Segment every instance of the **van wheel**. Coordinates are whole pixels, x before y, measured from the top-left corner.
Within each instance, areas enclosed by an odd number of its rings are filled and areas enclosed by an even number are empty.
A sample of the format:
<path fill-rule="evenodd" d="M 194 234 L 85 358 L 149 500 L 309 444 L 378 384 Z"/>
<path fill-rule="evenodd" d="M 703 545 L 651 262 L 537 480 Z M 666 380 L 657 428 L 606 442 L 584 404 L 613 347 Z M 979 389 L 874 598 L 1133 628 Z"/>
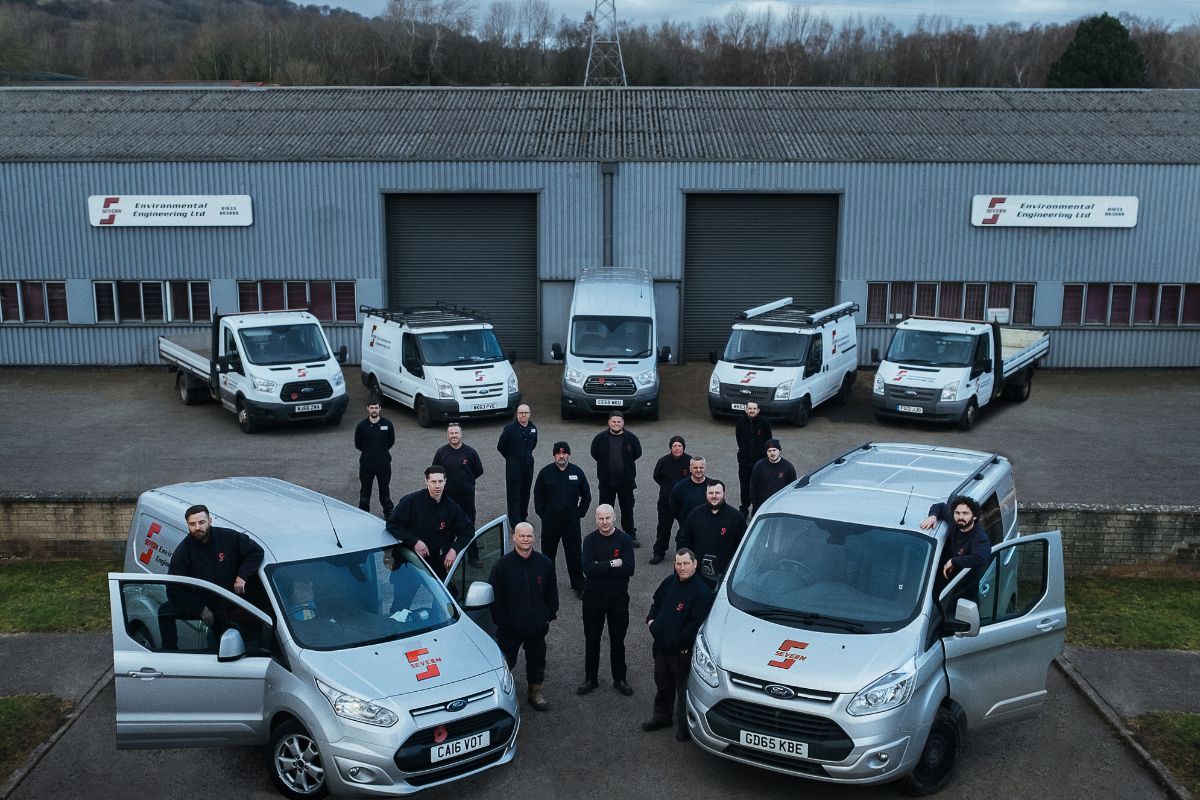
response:
<path fill-rule="evenodd" d="M 182 370 L 177 373 L 176 383 L 181 401 L 184 405 L 190 406 L 195 405 L 201 401 L 202 397 L 199 392 L 193 388 L 191 378 Z"/>
<path fill-rule="evenodd" d="M 377 377 L 373 373 L 367 378 L 366 385 L 368 390 L 369 396 L 373 396 L 379 399 L 381 406 L 383 403 L 384 399 L 381 393 Z"/>
<path fill-rule="evenodd" d="M 660 413 L 658 404 L 656 403 L 653 408 L 646 412 L 645 419 L 649 421 L 658 421 L 660 418 Z"/>
<path fill-rule="evenodd" d="M 574 409 L 569 406 L 564 402 L 560 402 L 560 416 L 562 420 L 574 420 L 576 415 Z"/>
<path fill-rule="evenodd" d="M 802 428 L 806 426 L 810 420 L 812 411 L 811 400 L 806 396 L 797 409 L 794 416 L 793 421 L 794 426 Z"/>
<path fill-rule="evenodd" d="M 415 402 L 414 408 L 418 424 L 422 428 L 428 428 L 433 426 L 434 422 L 425 397 L 418 396 Z"/>
<path fill-rule="evenodd" d="M 294 800 L 316 800 L 329 794 L 322 760 L 316 742 L 297 720 L 289 720 L 281 725 L 273 732 L 269 752 L 271 777 L 277 789 L 285 796 Z"/>
<path fill-rule="evenodd" d="M 960 727 L 954 715 L 945 708 L 939 708 L 937 712 L 919 760 L 913 771 L 900 780 L 901 785 L 906 793 L 915 796 L 929 795 L 942 789 L 948 784 L 956 758 L 962 746 L 962 735 Z"/>
<path fill-rule="evenodd" d="M 248 411 L 243 399 L 238 398 L 236 405 L 236 412 L 239 425 L 243 433 L 250 434 L 257 430 L 257 426 Z"/>
<path fill-rule="evenodd" d="M 338 414 L 334 416 L 329 417 L 324 420 L 324 424 L 330 427 L 334 427 L 339 426 L 343 418 L 343 414 Z"/>
<path fill-rule="evenodd" d="M 1010 401 L 1023 402 L 1029 398 L 1031 391 L 1032 374 L 1025 377 L 1025 381 L 1020 384 L 1011 384 L 1005 387 L 1005 394 Z"/>
<path fill-rule="evenodd" d="M 847 373 L 844 377 L 838 392 L 832 399 L 833 404 L 840 406 L 845 405 L 849 400 L 855 380 L 855 373 Z"/>
<path fill-rule="evenodd" d="M 967 431 L 972 429 L 977 419 L 978 413 L 978 407 L 974 398 L 972 398 L 965 409 L 957 424 L 959 430 Z"/>

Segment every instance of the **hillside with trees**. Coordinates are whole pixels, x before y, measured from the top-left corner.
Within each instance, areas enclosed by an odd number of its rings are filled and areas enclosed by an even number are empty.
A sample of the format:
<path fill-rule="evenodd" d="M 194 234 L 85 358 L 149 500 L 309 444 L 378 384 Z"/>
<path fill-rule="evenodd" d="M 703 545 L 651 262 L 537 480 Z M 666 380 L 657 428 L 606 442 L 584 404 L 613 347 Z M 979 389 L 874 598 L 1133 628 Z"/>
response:
<path fill-rule="evenodd" d="M 584 71 L 589 33 L 587 20 L 557 17 L 546 0 L 497 0 L 481 6 L 466 0 L 392 0 L 385 15 L 373 19 L 329 6 L 301 6 L 282 0 L 1 0 L 0 5 L 0 82 L 15 83 L 76 78 L 94 81 L 237 81 L 284 85 L 580 85 Z M 623 27 L 620 40 L 631 86 L 764 86 L 1043 87 L 1085 24 L 968 26 L 940 16 L 926 17 L 906 31 L 879 16 L 834 19 L 807 6 L 791 5 L 784 14 L 735 7 L 721 18 Z M 1107 21 L 1096 36 L 1140 60 L 1135 85 L 1162 87 L 1200 87 L 1200 21 L 1179 28 L 1124 15 L 1119 20 L 1105 16 L 1124 31 L 1124 41 Z M 1067 85 L 1089 85 L 1088 60 L 1072 59 L 1058 69 Z M 1084 41 L 1083 56 L 1096 49 Z"/>

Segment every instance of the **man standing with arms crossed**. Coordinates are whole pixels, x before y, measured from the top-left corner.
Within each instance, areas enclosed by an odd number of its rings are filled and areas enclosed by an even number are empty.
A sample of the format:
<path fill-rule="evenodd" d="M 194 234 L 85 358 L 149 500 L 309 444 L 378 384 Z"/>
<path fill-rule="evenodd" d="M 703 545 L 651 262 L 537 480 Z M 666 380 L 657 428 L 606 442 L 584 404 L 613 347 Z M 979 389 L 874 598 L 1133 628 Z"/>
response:
<path fill-rule="evenodd" d="M 622 412 L 614 410 L 609 413 L 607 430 L 599 432 L 591 442 L 590 454 L 597 463 L 598 491 L 599 502 L 607 504 L 619 503 L 621 511 L 621 524 L 624 531 L 631 539 L 635 548 L 639 547 L 634 518 L 634 491 L 636 487 L 636 461 L 643 455 L 640 442 L 636 435 L 624 429 L 624 417 Z"/>
<path fill-rule="evenodd" d="M 384 517 L 389 516 L 393 508 L 390 492 L 391 464 L 390 450 L 395 442 L 395 429 L 391 421 L 381 416 L 381 400 L 372 394 L 367 401 L 367 416 L 355 428 L 355 446 L 360 452 L 359 476 L 360 484 L 359 508 L 369 512 L 373 481 L 378 483 L 379 497 Z"/>
<path fill-rule="evenodd" d="M 533 490 L 535 512 L 541 518 L 543 527 L 542 552 L 555 563 L 560 540 L 563 546 L 570 584 L 577 597 L 582 598 L 584 582 L 581 557 L 581 538 L 580 521 L 586 513 L 591 501 L 591 492 L 584 472 L 577 466 L 569 463 L 571 451 L 568 442 L 560 441 L 553 445 L 554 462 L 545 466 L 539 471 Z"/>
<path fill-rule="evenodd" d="M 507 510 L 510 526 L 526 520 L 534 470 L 533 452 L 537 444 L 537 429 L 531 421 L 530 407 L 522 402 L 517 408 L 515 419 L 504 427 L 497 444 L 497 449 L 505 459 Z"/>

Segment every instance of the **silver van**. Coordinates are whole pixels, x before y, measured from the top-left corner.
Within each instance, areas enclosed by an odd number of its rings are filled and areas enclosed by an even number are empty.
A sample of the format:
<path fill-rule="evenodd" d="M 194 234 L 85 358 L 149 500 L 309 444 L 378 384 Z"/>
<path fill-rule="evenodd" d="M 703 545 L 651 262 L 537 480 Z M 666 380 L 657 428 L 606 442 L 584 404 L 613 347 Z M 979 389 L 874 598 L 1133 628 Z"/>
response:
<path fill-rule="evenodd" d="M 869 443 L 836 459 L 773 496 L 757 513 L 718 591 L 716 602 L 695 643 L 687 696 L 688 727 L 699 746 L 725 758 L 800 777 L 857 785 L 902 780 L 911 794 L 930 794 L 947 784 L 965 734 L 1038 715 L 1047 697 L 1046 678 L 1050 662 L 1063 650 L 1066 622 L 1061 534 L 1018 535 L 1016 497 L 1010 463 L 999 455 L 923 445 Z M 944 524 L 928 532 L 918 528 L 930 505 L 963 493 L 982 505 L 982 524 L 993 545 L 991 562 L 978 574 L 962 570 L 935 596 L 933 589 L 946 536 Z"/>
<path fill-rule="evenodd" d="M 460 557 L 443 585 L 421 559 L 387 533 L 380 518 L 298 486 L 268 478 L 231 478 L 163 487 L 141 494 L 130 528 L 124 572 L 109 574 L 116 696 L 116 735 L 118 748 L 166 748 L 230 745 L 267 745 L 271 778 L 284 796 L 309 800 L 331 794 L 360 797 L 404 795 L 470 775 L 513 760 L 520 721 L 512 676 L 488 631 L 492 588 L 485 582 L 492 565 L 510 547 L 506 517 L 498 518 L 475 533 L 478 562 Z M 166 575 L 172 553 L 186 535 L 184 510 L 200 502 L 213 513 L 213 524 L 244 532 L 264 548 L 263 566 L 241 596 L 201 580 Z M 184 609 L 200 607 L 184 597 L 220 611 L 211 624 Z"/>

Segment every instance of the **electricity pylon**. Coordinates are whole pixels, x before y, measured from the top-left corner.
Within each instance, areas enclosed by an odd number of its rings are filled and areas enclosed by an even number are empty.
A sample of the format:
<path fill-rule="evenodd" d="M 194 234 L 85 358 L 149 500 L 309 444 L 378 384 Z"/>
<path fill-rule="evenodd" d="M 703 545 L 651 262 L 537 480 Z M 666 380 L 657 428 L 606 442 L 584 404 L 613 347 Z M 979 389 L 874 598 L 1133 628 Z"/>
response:
<path fill-rule="evenodd" d="M 628 86 L 623 62 L 619 38 L 618 23 L 614 0 L 595 0 L 594 12 L 590 17 L 590 43 L 584 83 L 585 86 Z"/>

